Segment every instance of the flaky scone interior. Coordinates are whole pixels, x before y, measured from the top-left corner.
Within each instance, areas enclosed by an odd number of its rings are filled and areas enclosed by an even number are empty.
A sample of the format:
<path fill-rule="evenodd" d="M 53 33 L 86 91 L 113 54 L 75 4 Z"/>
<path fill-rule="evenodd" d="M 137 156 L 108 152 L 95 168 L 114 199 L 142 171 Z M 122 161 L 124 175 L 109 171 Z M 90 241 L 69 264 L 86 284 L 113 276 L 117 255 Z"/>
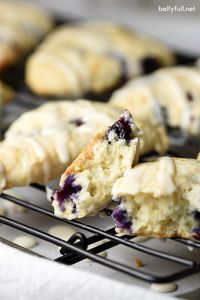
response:
<path fill-rule="evenodd" d="M 188 159 L 163 157 L 153 162 L 145 163 L 139 165 L 125 173 L 123 177 L 117 180 L 112 190 L 113 198 L 119 201 L 120 203 L 112 214 L 116 227 L 116 231 L 126 233 L 132 235 L 141 235 L 159 237 L 179 237 L 191 239 L 200 239 L 200 162 L 194 159 Z"/>
<path fill-rule="evenodd" d="M 135 125 L 133 120 L 129 112 L 125 111 L 117 121 L 105 131 L 98 133 L 79 155 L 75 161 L 70 165 L 62 176 L 60 181 L 60 185 L 53 195 L 52 202 L 54 208 L 55 214 L 63 218 L 71 219 L 84 217 L 90 214 L 94 214 L 106 207 L 112 199 L 111 194 L 112 186 L 117 179 L 122 176 L 125 171 L 135 165 L 138 161 L 139 145 L 139 131 Z"/>

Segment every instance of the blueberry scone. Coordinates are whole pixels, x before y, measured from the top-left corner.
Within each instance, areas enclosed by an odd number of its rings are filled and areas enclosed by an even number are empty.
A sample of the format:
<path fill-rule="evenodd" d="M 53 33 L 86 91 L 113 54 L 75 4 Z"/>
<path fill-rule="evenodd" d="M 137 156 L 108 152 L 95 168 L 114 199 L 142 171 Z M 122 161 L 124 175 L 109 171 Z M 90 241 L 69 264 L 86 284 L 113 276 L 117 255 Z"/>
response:
<path fill-rule="evenodd" d="M 108 125 L 113 123 L 121 113 L 120 109 L 104 103 L 91 102 L 86 100 L 78 100 L 76 101 L 54 101 L 47 103 L 36 109 L 25 113 L 14 122 L 6 132 L 4 141 L 0 143 L 0 163 L 1 175 L 0 180 L 2 189 L 14 186 L 26 185 L 30 183 L 45 183 L 60 176 L 64 171 L 69 163 L 74 160 L 83 148 L 99 130 L 104 130 Z M 140 154 L 144 154 L 154 150 L 160 152 L 166 151 L 168 147 L 168 141 L 164 128 L 150 124 L 152 123 L 137 122 L 142 128 L 143 134 L 141 138 L 141 145 Z"/>
<path fill-rule="evenodd" d="M 98 133 L 86 147 L 82 151 L 74 162 L 69 166 L 61 177 L 59 188 L 53 193 L 52 203 L 56 215 L 66 219 L 81 218 L 90 214 L 94 214 L 106 207 L 112 199 L 111 194 L 112 185 L 118 178 L 122 176 L 125 171 L 137 163 L 139 152 L 139 131 L 135 125 L 131 116 L 128 111 L 125 111 L 114 125 L 108 127 L 108 129 Z"/>
<path fill-rule="evenodd" d="M 2 0 L 0 3 L 0 70 L 4 69 L 16 63 L 21 59 L 40 41 L 43 36 L 49 32 L 53 25 L 52 19 L 43 11 L 39 8 L 29 3 L 18 1 L 10 1 Z"/>
<path fill-rule="evenodd" d="M 26 68 L 26 81 L 29 86 L 35 93 L 49 96 L 53 95 L 58 96 L 76 96 L 84 95 L 90 92 L 97 94 L 113 88 L 130 78 L 149 72 L 159 67 L 172 64 L 174 60 L 172 53 L 165 47 L 159 43 L 146 37 L 134 33 L 116 24 L 101 22 L 84 22 L 71 25 L 66 25 L 59 28 L 49 35 L 43 43 L 29 59 Z"/>
<path fill-rule="evenodd" d="M 86 100 L 78 100 L 74 101 L 53 101 L 43 105 L 38 108 L 24 114 L 12 124 L 6 134 L 6 137 L 16 135 L 36 135 L 40 133 L 50 132 L 54 128 L 62 129 L 63 128 L 70 132 L 70 143 L 71 151 L 73 154 L 73 158 L 77 156 L 82 148 L 87 144 L 93 135 L 95 133 L 99 130 L 104 128 L 115 121 L 122 111 L 121 109 L 111 105 L 108 103 L 91 102 Z M 169 147 L 169 141 L 164 127 L 152 123 L 148 120 L 137 120 L 136 121 L 137 126 L 142 129 L 142 134 L 140 142 L 140 154 L 142 155 L 151 152 L 163 153 L 167 151 Z"/>
<path fill-rule="evenodd" d="M 13 88 L 11 88 L 1 81 L 0 82 L 0 107 L 1 105 L 3 106 L 9 103 L 12 99 L 14 95 L 14 93 L 12 89 Z"/>
<path fill-rule="evenodd" d="M 85 145 L 89 142 L 91 138 L 98 130 L 106 128 L 106 126 L 115 120 L 115 116 L 119 113 L 119 109 L 106 109 L 102 103 L 92 103 L 88 101 L 81 100 L 69 102 L 65 101 L 48 103 L 32 111 L 23 114 L 19 119 L 14 122 L 5 134 L 5 139 L 0 144 L 0 184 L 1 190 L 15 186 L 21 186 L 33 183 L 45 183 L 60 176 L 64 171 L 66 167 L 79 153 Z"/>
<path fill-rule="evenodd" d="M 127 171 L 122 178 L 118 179 L 114 185 L 112 190 L 113 198 L 120 202 L 112 215 L 115 222 L 117 232 L 124 232 L 131 235 L 139 235 L 161 237 L 179 237 L 191 239 L 191 238 L 200 239 L 200 162 L 194 159 L 188 159 L 163 157 L 155 161 L 141 164 L 132 169 Z"/>
<path fill-rule="evenodd" d="M 122 108 L 126 108 L 133 112 L 136 118 L 139 117 L 146 117 L 157 123 L 161 123 L 163 122 L 173 129 L 180 128 L 184 134 L 198 135 L 200 132 L 200 71 L 192 67 L 173 67 L 169 68 L 164 68 L 153 73 L 153 74 L 130 81 L 127 85 L 113 94 L 110 101 L 114 105 L 116 105 Z"/>

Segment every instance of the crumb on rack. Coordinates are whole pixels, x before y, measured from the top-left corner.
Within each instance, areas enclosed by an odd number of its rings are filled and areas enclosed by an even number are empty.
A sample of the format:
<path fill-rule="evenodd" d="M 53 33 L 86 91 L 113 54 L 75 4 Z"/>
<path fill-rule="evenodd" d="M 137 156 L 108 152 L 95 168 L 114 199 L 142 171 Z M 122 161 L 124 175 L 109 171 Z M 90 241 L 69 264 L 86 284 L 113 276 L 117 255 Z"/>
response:
<path fill-rule="evenodd" d="M 137 268 L 143 267 L 144 266 L 143 262 L 139 259 L 135 259 L 134 262 L 134 266 Z"/>

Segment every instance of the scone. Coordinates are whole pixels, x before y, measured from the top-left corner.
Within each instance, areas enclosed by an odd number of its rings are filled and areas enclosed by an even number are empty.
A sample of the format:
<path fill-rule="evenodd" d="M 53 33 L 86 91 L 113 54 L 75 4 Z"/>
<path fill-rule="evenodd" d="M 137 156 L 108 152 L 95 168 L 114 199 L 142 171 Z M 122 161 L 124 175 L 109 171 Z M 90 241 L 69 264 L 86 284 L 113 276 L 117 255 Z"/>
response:
<path fill-rule="evenodd" d="M 12 100 L 14 96 L 14 92 L 11 88 L 1 81 L 0 82 L 0 107 L 5 105 L 9 103 Z"/>
<path fill-rule="evenodd" d="M 20 60 L 40 41 L 42 37 L 50 31 L 53 26 L 53 22 L 51 18 L 42 10 L 34 5 L 19 1 L 8 1 L 2 0 L 0 3 L 0 71 L 10 66 L 16 64 Z"/>
<path fill-rule="evenodd" d="M 44 184 L 53 179 L 57 178 L 63 171 L 67 163 L 71 160 L 70 149 L 68 144 L 69 140 L 69 134 L 67 130 L 55 130 L 48 133 L 48 132 L 31 136 L 22 136 L 18 135 L 6 139 L 0 143 L 0 192 L 9 188 L 28 185 L 32 183 L 37 183 Z"/>
<path fill-rule="evenodd" d="M 188 159 L 163 157 L 155 161 L 141 164 L 132 169 L 127 171 L 122 178 L 118 179 L 114 185 L 112 190 L 113 198 L 120 202 L 119 206 L 115 210 L 112 215 L 115 222 L 117 232 L 123 232 L 132 235 L 139 235 L 161 237 L 180 237 L 190 239 L 200 239 L 200 162 L 194 159 Z"/>
<path fill-rule="evenodd" d="M 126 86 L 114 93 L 110 100 L 112 104 L 120 107 L 129 109 L 134 114 L 135 118 L 139 117 L 151 119 L 152 122 L 159 123 L 164 123 L 172 129 L 180 128 L 184 134 L 198 135 L 200 132 L 200 72 L 197 68 L 191 67 L 172 67 L 170 68 L 164 68 L 157 71 L 150 75 L 139 78 L 129 82 Z"/>
<path fill-rule="evenodd" d="M 125 171 L 137 163 L 139 151 L 139 132 L 133 121 L 131 116 L 128 111 L 125 111 L 114 125 L 108 127 L 108 129 L 98 133 L 79 155 L 75 161 L 69 166 L 61 177 L 60 184 L 57 190 L 53 193 L 52 204 L 56 215 L 63 218 L 71 219 L 84 217 L 90 214 L 94 214 L 106 207 L 112 199 L 111 194 L 112 185 L 118 178 L 122 176 Z"/>
<path fill-rule="evenodd" d="M 26 81 L 29 86 L 35 93 L 47 96 L 80 96 L 90 93 L 98 94 L 108 90 L 112 89 L 128 79 L 154 70 L 161 66 L 170 65 L 174 62 L 174 58 L 171 52 L 165 47 L 159 43 L 146 37 L 134 33 L 116 24 L 101 22 L 83 22 L 70 25 L 66 25 L 59 28 L 49 35 L 43 43 L 29 59 L 26 68 Z"/>
<path fill-rule="evenodd" d="M 32 183 L 38 183 L 45 184 L 50 180 L 55 179 L 63 173 L 66 167 L 80 152 L 85 145 L 89 142 L 91 138 L 98 130 L 102 130 L 115 120 L 115 116 L 119 114 L 119 110 L 106 108 L 102 103 L 94 103 L 84 100 L 68 102 L 66 101 L 48 103 L 32 111 L 23 114 L 19 119 L 14 122 L 5 134 L 5 139 L 0 144 L 0 191 L 7 188 L 26 185 Z"/>
<path fill-rule="evenodd" d="M 33 136 L 38 134 L 52 131 L 53 128 L 61 129 L 63 128 L 70 132 L 70 147 L 73 158 L 77 156 L 82 148 L 89 142 L 91 138 L 98 130 L 102 130 L 115 121 L 122 111 L 122 110 L 107 103 L 102 103 L 84 100 L 77 100 L 75 101 L 53 101 L 45 104 L 36 109 L 23 114 L 21 117 L 12 124 L 6 133 L 6 138 L 18 135 Z M 143 134 L 141 137 L 140 146 L 140 155 L 146 154 L 150 152 L 165 153 L 169 147 L 169 141 L 164 127 L 159 125 L 153 124 L 148 120 L 136 120 L 136 125 L 142 130 Z"/>
<path fill-rule="evenodd" d="M 0 143 L 0 167 L 1 171 L 0 180 L 1 191 L 5 188 L 16 186 L 21 186 L 33 183 L 39 183 L 44 184 L 51 180 L 55 179 L 62 174 L 70 162 L 74 160 L 83 148 L 99 130 L 104 130 L 108 125 L 113 123 L 121 113 L 120 109 L 105 103 L 92 102 L 85 100 L 79 100 L 75 101 L 52 101 L 24 114 L 15 121 L 6 132 L 4 141 Z M 136 122 L 142 126 L 143 134 L 141 138 L 141 145 L 140 154 L 145 154 L 152 151 L 163 152 L 167 150 L 168 144 L 166 133 L 163 128 L 153 125 L 149 122 Z"/>

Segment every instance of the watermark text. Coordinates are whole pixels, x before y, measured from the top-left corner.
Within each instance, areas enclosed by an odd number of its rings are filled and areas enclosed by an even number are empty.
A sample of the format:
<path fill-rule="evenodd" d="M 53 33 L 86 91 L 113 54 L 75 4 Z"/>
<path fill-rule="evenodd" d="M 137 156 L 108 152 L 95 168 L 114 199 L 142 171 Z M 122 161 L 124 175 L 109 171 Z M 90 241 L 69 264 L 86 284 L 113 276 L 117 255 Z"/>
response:
<path fill-rule="evenodd" d="M 181 6 L 175 5 L 173 6 L 169 5 L 163 6 L 159 5 L 158 7 L 158 11 L 160 12 L 167 13 L 185 13 L 183 12 L 191 13 L 195 12 L 196 8 L 195 6 L 191 6 L 179 5 Z"/>

